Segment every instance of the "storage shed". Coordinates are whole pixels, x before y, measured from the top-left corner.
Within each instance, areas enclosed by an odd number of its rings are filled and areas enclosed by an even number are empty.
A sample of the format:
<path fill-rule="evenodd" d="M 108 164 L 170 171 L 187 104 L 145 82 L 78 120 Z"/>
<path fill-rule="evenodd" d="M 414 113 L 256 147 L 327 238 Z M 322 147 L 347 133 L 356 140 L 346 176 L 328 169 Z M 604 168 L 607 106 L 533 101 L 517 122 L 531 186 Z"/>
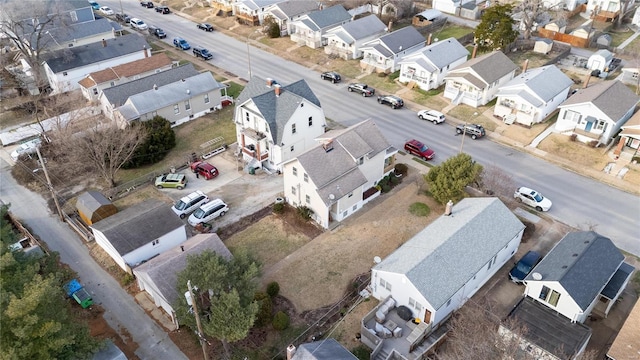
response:
<path fill-rule="evenodd" d="M 76 203 L 76 208 L 81 218 L 87 225 L 91 225 L 118 212 L 116 206 L 102 194 L 96 191 L 87 191 L 79 196 Z"/>
<path fill-rule="evenodd" d="M 591 70 L 596 70 L 605 71 L 605 68 L 607 68 L 613 58 L 613 53 L 605 49 L 603 49 L 596 52 L 588 58 L 587 68 Z"/>

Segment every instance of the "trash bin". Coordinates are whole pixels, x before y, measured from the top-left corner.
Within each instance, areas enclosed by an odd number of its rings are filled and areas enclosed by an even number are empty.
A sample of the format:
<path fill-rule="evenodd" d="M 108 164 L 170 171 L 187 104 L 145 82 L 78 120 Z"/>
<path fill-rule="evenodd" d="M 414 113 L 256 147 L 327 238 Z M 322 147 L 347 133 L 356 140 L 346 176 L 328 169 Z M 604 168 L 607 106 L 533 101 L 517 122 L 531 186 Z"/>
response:
<path fill-rule="evenodd" d="M 250 175 L 255 175 L 255 168 L 253 167 L 249 167 L 248 170 Z"/>

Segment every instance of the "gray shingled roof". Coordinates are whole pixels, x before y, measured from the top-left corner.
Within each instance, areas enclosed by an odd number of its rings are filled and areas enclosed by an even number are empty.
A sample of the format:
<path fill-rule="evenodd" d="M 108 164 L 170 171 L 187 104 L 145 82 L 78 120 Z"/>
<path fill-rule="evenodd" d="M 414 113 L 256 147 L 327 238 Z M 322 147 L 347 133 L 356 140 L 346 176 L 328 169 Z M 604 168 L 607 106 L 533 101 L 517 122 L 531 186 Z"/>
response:
<path fill-rule="evenodd" d="M 154 283 L 162 296 L 169 304 L 173 305 L 182 294 L 178 294 L 177 274 L 186 268 L 188 256 L 198 255 L 208 250 L 212 251 L 227 259 L 231 259 L 232 255 L 215 232 L 214 233 L 198 234 L 185 241 L 181 245 L 166 251 L 142 264 L 134 269 L 134 274 L 146 274 Z"/>
<path fill-rule="evenodd" d="M 387 26 L 375 15 L 369 15 L 369 16 L 358 19 L 347 23 L 343 25 L 336 29 L 331 30 L 337 30 L 341 28 L 342 32 L 346 33 L 352 40 L 352 41 L 344 41 L 351 45 L 354 40 L 359 40 L 370 36 L 379 33 L 384 32 Z"/>
<path fill-rule="evenodd" d="M 586 310 L 613 276 L 624 260 L 624 257 L 611 240 L 592 231 L 583 231 L 581 232 L 573 232 L 566 234 L 532 271 L 525 279 L 528 282 L 534 282 L 533 274 L 538 272 L 542 277 L 542 281 L 557 281 L 582 310 Z"/>
<path fill-rule="evenodd" d="M 300 0 L 296 0 L 292 1 L 287 1 L 280 3 L 276 4 L 275 7 L 280 10 L 283 15 L 290 18 L 298 15 L 305 14 L 318 8 L 318 4 L 316 1 Z"/>
<path fill-rule="evenodd" d="M 321 108 L 320 102 L 304 79 L 288 85 L 281 85 L 281 92 L 280 96 L 275 96 L 274 86 L 268 87 L 265 79 L 255 76 L 254 75 L 239 96 L 236 102 L 241 107 L 246 101 L 251 100 L 258 109 L 269 126 L 269 131 L 273 137 L 275 143 L 280 144 L 282 140 L 282 136 L 284 127 L 300 104 L 304 99 Z"/>
<path fill-rule="evenodd" d="M 450 216 L 443 215 L 417 234 L 379 264 L 375 265 L 373 269 L 391 273 L 404 274 L 432 306 L 437 310 L 443 305 L 484 267 L 490 260 L 526 227 L 498 198 L 486 198 L 466 198 L 454 205 Z"/>
<path fill-rule="evenodd" d="M 305 22 L 305 24 L 315 31 L 339 24 L 346 21 L 351 19 L 352 17 L 345 8 L 341 5 L 335 5 L 335 6 L 312 12 L 308 15 L 310 22 Z"/>
<path fill-rule="evenodd" d="M 94 21 L 90 21 L 63 27 L 59 27 L 51 30 L 49 32 L 54 39 L 58 42 L 64 42 L 76 39 L 81 39 L 103 33 L 112 32 L 114 29 L 121 30 L 121 26 L 117 23 L 112 23 L 108 18 L 103 18 Z"/>
<path fill-rule="evenodd" d="M 419 62 L 419 58 L 422 56 L 426 57 L 430 63 L 424 62 L 420 64 L 427 69 L 432 70 L 442 69 L 459 59 L 469 55 L 469 51 L 454 38 L 449 38 L 444 40 L 433 43 L 430 45 L 406 55 L 400 63 L 405 63 L 413 61 Z M 431 63 L 436 68 L 431 69 Z"/>
<path fill-rule="evenodd" d="M 426 43 L 425 37 L 412 26 L 408 26 L 395 31 L 394 31 L 379 38 L 380 43 L 384 45 L 388 50 L 394 54 L 396 54 L 420 44 Z"/>
<path fill-rule="evenodd" d="M 559 106 L 564 107 L 577 104 L 591 103 L 608 116 L 615 122 L 618 122 L 631 108 L 636 106 L 640 98 L 621 82 L 617 80 L 611 81 L 604 81 L 579 90 Z"/>
<path fill-rule="evenodd" d="M 107 199 L 104 195 L 97 191 L 90 190 L 83 193 L 77 198 L 76 202 L 76 206 L 77 210 L 89 218 L 92 218 L 93 213 L 97 210 L 103 206 L 114 206 L 111 201 Z"/>
<path fill-rule="evenodd" d="M 540 106 L 550 101 L 563 91 L 567 90 L 574 82 L 554 65 L 547 66 L 530 69 L 514 78 L 498 89 L 497 96 L 517 95 L 523 98 L 535 106 Z"/>
<path fill-rule="evenodd" d="M 122 106 L 130 96 L 144 92 L 153 89 L 154 85 L 160 87 L 174 82 L 183 79 L 199 74 L 192 64 L 190 63 L 185 65 L 164 71 L 122 84 L 107 88 L 102 91 L 103 96 L 116 108 Z"/>
<path fill-rule="evenodd" d="M 350 352 L 334 339 L 332 338 L 328 338 L 323 340 L 302 344 L 299 346 L 292 358 L 292 360 L 357 360 L 358 358 Z"/>
<path fill-rule="evenodd" d="M 623 262 L 614 275 L 602 291 L 601 294 L 606 297 L 610 299 L 614 299 L 615 297 L 626 283 L 632 273 L 635 269 L 633 266 L 625 262 Z"/>
<path fill-rule="evenodd" d="M 103 233 L 118 253 L 123 256 L 156 239 L 164 235 L 185 225 L 173 212 L 169 206 L 160 200 L 150 199 L 123 210 L 90 226 Z"/>
<path fill-rule="evenodd" d="M 279 2 L 283 1 L 285 0 L 247 0 L 243 1 L 240 1 L 240 3 L 246 6 L 252 10 L 258 10 L 260 9 Z"/>
<path fill-rule="evenodd" d="M 145 49 L 150 49 L 149 45 L 142 37 L 135 34 L 131 34 L 111 39 L 105 40 L 108 46 L 103 46 L 102 41 L 85 45 L 73 47 L 55 51 L 48 55 L 46 62 L 54 73 L 58 73 L 69 70 L 133 53 Z"/>
<path fill-rule="evenodd" d="M 481 83 L 486 85 L 494 82 L 518 68 L 509 58 L 500 51 L 495 51 L 469 60 L 449 72 L 445 79 L 456 78 L 464 78 L 480 88 L 485 88 L 477 85 Z M 471 74 L 470 68 L 478 75 Z"/>

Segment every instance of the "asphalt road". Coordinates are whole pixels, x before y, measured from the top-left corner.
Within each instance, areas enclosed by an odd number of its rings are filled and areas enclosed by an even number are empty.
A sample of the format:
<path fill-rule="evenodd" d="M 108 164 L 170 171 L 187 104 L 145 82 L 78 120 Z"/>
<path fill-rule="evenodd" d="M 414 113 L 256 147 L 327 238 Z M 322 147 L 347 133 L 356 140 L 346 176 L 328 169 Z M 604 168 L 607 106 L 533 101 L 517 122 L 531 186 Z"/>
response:
<path fill-rule="evenodd" d="M 99 266 L 90 255 L 88 249 L 74 232 L 66 224 L 59 221 L 58 217 L 48 211 L 46 201 L 39 195 L 17 184 L 10 173 L 10 165 L 0 157 L 0 199 L 5 203 L 11 203 L 10 211 L 29 227 L 33 233 L 45 242 L 50 250 L 60 252 L 61 260 L 79 274 L 81 282 L 92 295 L 95 302 L 104 308 L 104 318 L 111 327 L 118 332 L 125 341 L 130 338 L 140 346 L 135 353 L 141 359 L 188 359 L 171 340 L 166 332 L 155 323 L 142 309 L 129 294 L 124 291 L 118 282 Z"/>

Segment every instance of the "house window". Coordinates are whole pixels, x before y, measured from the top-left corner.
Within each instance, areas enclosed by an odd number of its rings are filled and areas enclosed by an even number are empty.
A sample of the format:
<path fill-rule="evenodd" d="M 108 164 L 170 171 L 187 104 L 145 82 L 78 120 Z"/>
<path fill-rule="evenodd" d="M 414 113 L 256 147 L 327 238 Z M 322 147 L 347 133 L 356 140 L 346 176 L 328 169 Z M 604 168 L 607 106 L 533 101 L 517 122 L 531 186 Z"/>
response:
<path fill-rule="evenodd" d="M 348 198 L 351 198 L 353 196 L 353 192 L 351 192 L 348 194 Z"/>
<path fill-rule="evenodd" d="M 544 285 L 539 295 L 539 299 L 546 301 L 548 303 L 553 306 L 557 306 L 558 300 L 559 302 L 560 293 L 545 286 Z"/>
<path fill-rule="evenodd" d="M 295 134 L 296 132 L 296 124 L 292 124 L 291 130 L 292 128 L 292 134 Z"/>
<path fill-rule="evenodd" d="M 308 126 L 312 126 L 313 124 L 313 119 L 314 118 L 310 117 L 308 119 Z"/>
<path fill-rule="evenodd" d="M 294 152 L 294 147 L 293 144 L 290 148 L 290 152 Z"/>
<path fill-rule="evenodd" d="M 210 102 L 209 96 L 207 92 L 205 95 L 204 93 L 204 103 L 207 104 Z"/>
<path fill-rule="evenodd" d="M 307 173 L 306 173 L 303 175 L 304 181 L 308 183 L 309 182 L 309 178 Z"/>
<path fill-rule="evenodd" d="M 358 159 L 358 165 L 363 165 L 364 161 L 364 157 L 362 157 Z"/>
<path fill-rule="evenodd" d="M 309 204 L 310 204 L 310 196 L 308 195 L 306 195 L 305 198 L 306 203 Z"/>
<path fill-rule="evenodd" d="M 67 72 L 63 72 L 63 76 L 67 76 L 69 74 Z"/>
<path fill-rule="evenodd" d="M 292 195 L 296 195 L 296 187 L 292 186 L 291 191 Z"/>
<path fill-rule="evenodd" d="M 390 283 L 385 281 L 386 280 L 380 279 L 380 283 L 381 287 L 382 287 L 390 291 L 391 291 L 392 287 Z"/>
<path fill-rule="evenodd" d="M 184 103 L 185 109 L 187 111 L 189 111 L 191 108 L 190 104 L 190 100 L 186 100 Z"/>
<path fill-rule="evenodd" d="M 580 119 L 581 118 L 580 114 L 574 111 L 568 110 L 566 110 L 564 114 L 564 119 L 567 120 L 577 123 Z"/>
<path fill-rule="evenodd" d="M 98 95 L 98 89 L 97 88 L 93 88 L 92 91 L 93 91 L 93 95 Z"/>
<path fill-rule="evenodd" d="M 179 104 L 175 104 L 174 107 L 174 114 L 179 114 L 180 110 L 179 108 Z"/>
<path fill-rule="evenodd" d="M 115 82 L 111 81 L 113 82 L 110 82 L 110 86 L 112 87 L 115 86 Z"/>
<path fill-rule="evenodd" d="M 295 176 L 297 176 L 297 169 L 298 168 L 294 167 L 292 169 L 292 174 Z"/>
<path fill-rule="evenodd" d="M 155 246 L 159 245 L 159 239 L 154 240 L 152 241 L 152 245 Z"/>
<path fill-rule="evenodd" d="M 539 298 L 539 299 L 546 300 L 547 297 L 550 291 L 549 287 L 543 286 L 540 293 Z"/>
<path fill-rule="evenodd" d="M 606 122 L 601 120 L 602 121 L 598 121 L 596 125 L 596 130 L 602 130 L 602 131 L 606 130 Z"/>
<path fill-rule="evenodd" d="M 250 115 L 247 111 L 245 114 L 245 119 L 247 122 L 250 121 Z"/>
<path fill-rule="evenodd" d="M 69 43 L 68 46 L 68 47 L 72 47 L 75 45 L 73 43 Z"/>
<path fill-rule="evenodd" d="M 345 217 L 347 217 L 348 213 L 348 211 L 344 211 L 342 214 L 343 219 Z"/>

